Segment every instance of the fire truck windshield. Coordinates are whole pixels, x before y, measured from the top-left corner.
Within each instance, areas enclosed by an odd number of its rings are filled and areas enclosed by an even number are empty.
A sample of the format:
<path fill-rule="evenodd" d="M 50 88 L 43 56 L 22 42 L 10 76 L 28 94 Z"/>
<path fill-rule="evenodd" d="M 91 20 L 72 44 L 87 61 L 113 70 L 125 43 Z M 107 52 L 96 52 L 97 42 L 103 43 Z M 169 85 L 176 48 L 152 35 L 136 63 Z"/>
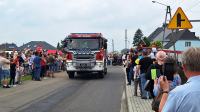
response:
<path fill-rule="evenodd" d="M 88 49 L 95 50 L 99 49 L 99 39 L 87 39 L 83 38 L 85 39 L 81 38 L 75 38 L 73 39 L 69 39 L 68 42 L 67 48 L 71 50 L 75 49 L 73 50 L 82 49 Z"/>

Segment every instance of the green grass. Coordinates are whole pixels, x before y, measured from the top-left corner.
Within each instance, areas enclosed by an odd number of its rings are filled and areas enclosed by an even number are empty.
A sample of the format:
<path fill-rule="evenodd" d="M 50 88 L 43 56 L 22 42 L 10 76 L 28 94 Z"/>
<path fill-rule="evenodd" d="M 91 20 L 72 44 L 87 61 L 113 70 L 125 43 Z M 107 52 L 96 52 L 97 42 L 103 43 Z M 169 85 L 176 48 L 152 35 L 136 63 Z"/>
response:
<path fill-rule="evenodd" d="M 21 79 L 23 81 L 25 81 L 32 80 L 32 76 L 30 75 L 24 75 L 26 76 L 22 76 Z M 10 78 L 6 79 L 6 80 L 10 81 Z M 3 82 L 3 79 L 2 80 Z"/>
<path fill-rule="evenodd" d="M 22 81 L 32 80 L 32 76 L 30 75 L 26 75 L 22 77 Z"/>

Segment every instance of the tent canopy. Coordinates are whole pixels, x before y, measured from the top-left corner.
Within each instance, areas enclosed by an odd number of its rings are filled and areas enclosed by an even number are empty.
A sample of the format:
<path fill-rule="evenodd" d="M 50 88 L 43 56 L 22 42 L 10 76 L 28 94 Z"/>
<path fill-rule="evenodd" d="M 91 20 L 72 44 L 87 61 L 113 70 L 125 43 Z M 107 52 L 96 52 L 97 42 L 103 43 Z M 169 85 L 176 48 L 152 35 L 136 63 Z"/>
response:
<path fill-rule="evenodd" d="M 64 54 L 63 53 L 62 51 L 58 50 L 49 50 L 48 49 L 47 54 L 56 54 L 56 53 L 60 55 Z"/>

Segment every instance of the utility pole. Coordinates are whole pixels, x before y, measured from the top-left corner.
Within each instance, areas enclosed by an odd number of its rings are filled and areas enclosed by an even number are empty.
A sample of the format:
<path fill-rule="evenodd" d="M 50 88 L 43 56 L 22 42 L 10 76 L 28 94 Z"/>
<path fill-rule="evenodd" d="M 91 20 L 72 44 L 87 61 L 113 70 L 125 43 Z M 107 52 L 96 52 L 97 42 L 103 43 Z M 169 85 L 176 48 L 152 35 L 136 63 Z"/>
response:
<path fill-rule="evenodd" d="M 127 29 L 125 29 L 125 49 L 127 49 Z"/>
<path fill-rule="evenodd" d="M 171 10 L 170 6 L 167 6 L 166 12 L 165 21 L 163 27 L 163 40 L 162 38 L 163 42 L 162 40 L 162 45 L 164 48 L 165 37 L 165 33 L 167 25 L 167 19 L 169 14 L 169 16 L 171 21 Z M 172 32 L 173 32 L 173 31 L 172 30 Z"/>
<path fill-rule="evenodd" d="M 167 26 L 167 18 L 169 14 L 170 19 L 169 17 L 170 21 L 172 17 L 171 14 L 171 10 L 170 6 L 167 6 L 166 14 L 165 19 L 164 27 L 163 38 L 162 44 L 164 48 L 165 36 L 165 30 Z M 174 55 L 175 61 L 177 59 L 176 52 L 175 53 L 176 49 L 175 45 L 176 41 L 176 37 L 174 36 L 174 32 L 175 31 L 171 30 L 171 33 L 173 41 L 172 40 L 173 44 Z M 176 32 L 178 31 L 177 29 Z"/>
<path fill-rule="evenodd" d="M 159 4 L 167 7 L 166 12 L 165 21 L 163 27 L 164 32 L 163 30 L 163 36 L 162 45 L 164 48 L 165 36 L 165 32 L 167 25 L 167 18 L 169 14 L 170 18 L 170 21 L 172 17 L 171 16 L 171 10 L 170 6 L 156 1 L 151 1 L 154 3 L 158 3 Z M 176 38 L 175 40 L 176 37 L 174 37 L 174 33 L 173 32 L 175 31 L 171 30 L 172 38 L 174 38 L 173 41 L 172 40 L 173 44 L 174 53 L 175 61 L 177 58 L 175 50 L 176 51 L 175 45 L 176 41 Z"/>
<path fill-rule="evenodd" d="M 114 40 L 112 38 L 112 50 L 114 53 Z"/>

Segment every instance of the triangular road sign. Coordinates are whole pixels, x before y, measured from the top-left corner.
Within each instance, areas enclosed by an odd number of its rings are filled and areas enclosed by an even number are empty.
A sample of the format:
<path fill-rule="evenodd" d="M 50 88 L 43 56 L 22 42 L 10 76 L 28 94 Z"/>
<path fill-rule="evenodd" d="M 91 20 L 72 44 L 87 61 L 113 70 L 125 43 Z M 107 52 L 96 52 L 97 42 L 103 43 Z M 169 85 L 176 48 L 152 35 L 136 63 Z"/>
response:
<path fill-rule="evenodd" d="M 192 25 L 183 11 L 181 7 L 179 7 L 173 17 L 170 21 L 168 25 L 168 29 L 191 29 L 193 26 Z"/>

